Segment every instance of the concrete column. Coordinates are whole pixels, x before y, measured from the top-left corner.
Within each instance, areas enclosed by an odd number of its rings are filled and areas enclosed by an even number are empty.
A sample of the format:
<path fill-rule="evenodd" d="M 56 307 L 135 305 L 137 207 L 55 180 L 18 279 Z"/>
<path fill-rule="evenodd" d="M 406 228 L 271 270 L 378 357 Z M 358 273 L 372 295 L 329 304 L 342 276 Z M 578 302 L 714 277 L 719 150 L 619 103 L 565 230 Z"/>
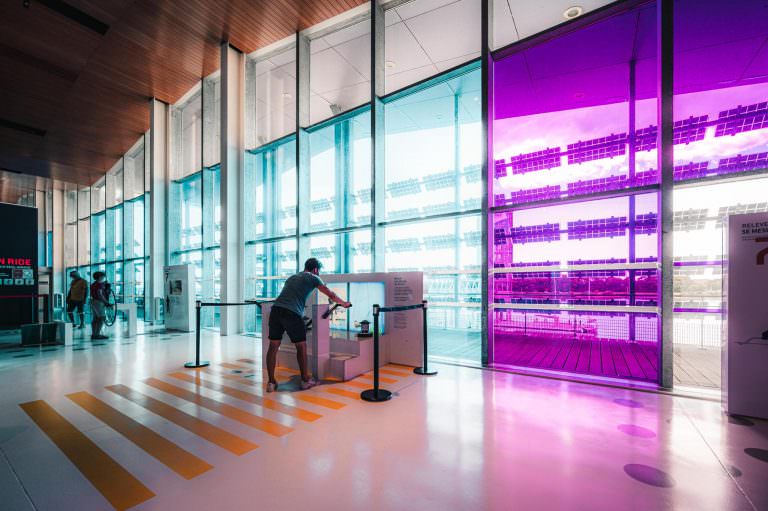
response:
<path fill-rule="evenodd" d="M 303 269 L 303 263 L 309 256 L 309 239 L 303 235 L 309 231 L 311 206 L 310 191 L 310 159 L 308 135 L 306 129 L 310 124 L 310 39 L 301 32 L 296 32 L 296 39 L 296 159 L 298 184 L 297 213 L 298 240 L 297 245 L 297 271 Z"/>
<path fill-rule="evenodd" d="M 374 272 L 385 271 L 385 240 L 383 234 L 384 230 L 379 224 L 385 220 L 385 210 L 384 203 L 386 191 L 385 184 L 385 155 L 384 144 L 385 140 L 384 111 L 384 106 L 381 99 L 385 94 L 385 34 L 384 11 L 380 0 L 371 0 L 371 150 L 371 157 L 372 187 L 371 191 L 372 209 L 372 267 Z"/>
<path fill-rule="evenodd" d="M 222 43 L 221 48 L 221 124 L 220 149 L 221 163 L 220 203 L 221 207 L 221 303 L 242 302 L 244 298 L 244 260 L 244 193 L 242 185 L 244 181 L 244 155 L 245 55 L 227 43 Z M 220 311 L 220 335 L 237 334 L 243 330 L 244 322 L 244 311 L 242 307 L 222 307 Z"/>
<path fill-rule="evenodd" d="M 156 298 L 164 298 L 164 282 L 163 269 L 168 260 L 167 239 L 167 220 L 170 214 L 180 213 L 167 211 L 169 178 L 169 105 L 153 98 L 149 103 L 150 113 L 150 130 L 145 151 L 150 151 L 149 164 L 150 191 L 148 195 L 149 207 L 149 228 L 146 254 L 150 256 L 146 273 L 147 279 L 146 288 L 146 317 L 153 322 L 157 321 L 155 306 Z"/>

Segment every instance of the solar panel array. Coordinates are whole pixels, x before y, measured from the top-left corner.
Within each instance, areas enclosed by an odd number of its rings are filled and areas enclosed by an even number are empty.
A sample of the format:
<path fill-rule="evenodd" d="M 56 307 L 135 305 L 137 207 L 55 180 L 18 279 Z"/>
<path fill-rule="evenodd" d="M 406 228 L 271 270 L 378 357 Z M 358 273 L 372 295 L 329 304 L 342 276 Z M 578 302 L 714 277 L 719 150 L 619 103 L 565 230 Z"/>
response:
<path fill-rule="evenodd" d="M 740 105 L 733 109 L 721 111 L 717 120 L 715 134 L 716 137 L 726 136 L 759 129 L 768 128 L 768 101 L 745 106 Z"/>
<path fill-rule="evenodd" d="M 585 141 L 580 141 L 568 145 L 568 164 L 578 164 L 599 159 L 610 158 L 626 154 L 627 133 L 613 134 L 608 136 Z"/>
<path fill-rule="evenodd" d="M 609 237 L 610 238 L 626 235 L 628 224 L 627 217 L 615 217 L 585 220 L 580 220 L 568 222 L 568 239 L 573 239 L 578 240 Z"/>

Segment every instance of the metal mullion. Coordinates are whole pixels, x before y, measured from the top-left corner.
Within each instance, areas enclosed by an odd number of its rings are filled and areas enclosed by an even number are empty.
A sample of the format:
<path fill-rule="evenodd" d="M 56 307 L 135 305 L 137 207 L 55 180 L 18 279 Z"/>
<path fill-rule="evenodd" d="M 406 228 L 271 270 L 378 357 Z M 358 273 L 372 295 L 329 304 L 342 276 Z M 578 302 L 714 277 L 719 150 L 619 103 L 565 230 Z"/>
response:
<path fill-rule="evenodd" d="M 672 342 L 674 301 L 673 292 L 673 215 L 674 211 L 673 198 L 674 174 L 673 132 L 674 118 L 673 108 L 674 92 L 674 0 L 657 0 L 657 103 L 658 113 L 657 166 L 659 170 L 661 183 L 658 204 L 658 215 L 660 219 L 660 226 L 658 238 L 659 248 L 659 259 L 662 265 L 660 293 L 661 317 L 658 339 L 661 345 L 658 351 L 659 385 L 670 389 L 673 385 L 673 346 Z"/>
<path fill-rule="evenodd" d="M 372 271 L 381 271 L 385 268 L 384 259 L 384 245 L 383 230 L 380 223 L 384 217 L 385 168 L 384 153 L 385 134 L 384 129 L 384 104 L 382 100 L 385 92 L 385 37 L 384 10 L 380 0 L 371 0 L 371 38 L 370 42 L 371 62 L 370 84 L 371 120 L 371 242 Z"/>

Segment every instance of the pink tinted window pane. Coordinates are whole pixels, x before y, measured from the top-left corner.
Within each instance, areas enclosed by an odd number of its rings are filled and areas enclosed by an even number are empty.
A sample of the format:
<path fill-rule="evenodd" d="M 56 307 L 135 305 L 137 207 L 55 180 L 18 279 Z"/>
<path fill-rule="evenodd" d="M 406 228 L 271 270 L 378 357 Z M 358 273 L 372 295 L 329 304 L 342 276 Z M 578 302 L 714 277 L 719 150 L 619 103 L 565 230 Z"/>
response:
<path fill-rule="evenodd" d="M 768 46 L 764 45 L 768 30 L 768 11 L 763 0 L 741 0 L 737 2 L 724 2 L 717 0 L 677 0 L 675 4 L 675 96 L 674 103 L 675 125 L 675 180 L 682 180 L 760 170 L 768 168 Z"/>
<path fill-rule="evenodd" d="M 657 232 L 657 193 L 649 193 L 628 197 L 621 197 L 496 213 L 493 216 L 493 255 L 492 266 L 496 268 L 511 268 L 527 265 L 531 266 L 647 262 L 656 261 L 658 255 Z M 630 219 L 630 209 L 634 201 L 635 216 Z"/>
<path fill-rule="evenodd" d="M 493 164 L 489 169 L 494 206 L 499 206 L 581 195 L 655 183 L 659 180 L 654 168 L 656 159 L 655 7 L 651 5 L 611 17 L 600 22 L 517 53 L 500 57 L 493 63 Z"/>
<path fill-rule="evenodd" d="M 658 317 L 654 314 L 573 312 L 496 309 L 493 313 L 494 362 L 498 364 L 521 366 L 539 369 L 580 373 L 606 377 L 656 381 L 658 377 Z"/>

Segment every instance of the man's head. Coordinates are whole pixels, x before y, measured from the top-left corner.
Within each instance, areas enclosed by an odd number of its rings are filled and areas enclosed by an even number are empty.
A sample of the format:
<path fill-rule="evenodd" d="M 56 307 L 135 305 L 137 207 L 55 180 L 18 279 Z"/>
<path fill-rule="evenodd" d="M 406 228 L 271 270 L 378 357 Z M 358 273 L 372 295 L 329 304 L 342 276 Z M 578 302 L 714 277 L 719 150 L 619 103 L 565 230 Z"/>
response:
<path fill-rule="evenodd" d="M 76 280 L 80 278 L 80 276 L 78 272 L 73 270 L 69 274 L 70 278 L 71 278 L 74 280 Z"/>
<path fill-rule="evenodd" d="M 104 272 L 98 271 L 93 273 L 93 277 L 96 282 L 103 282 L 105 279 L 106 275 Z"/>
<path fill-rule="evenodd" d="M 319 274 L 320 270 L 322 267 L 322 263 L 316 258 L 313 257 L 306 260 L 304 267 L 304 271 L 315 274 L 315 275 Z"/>

